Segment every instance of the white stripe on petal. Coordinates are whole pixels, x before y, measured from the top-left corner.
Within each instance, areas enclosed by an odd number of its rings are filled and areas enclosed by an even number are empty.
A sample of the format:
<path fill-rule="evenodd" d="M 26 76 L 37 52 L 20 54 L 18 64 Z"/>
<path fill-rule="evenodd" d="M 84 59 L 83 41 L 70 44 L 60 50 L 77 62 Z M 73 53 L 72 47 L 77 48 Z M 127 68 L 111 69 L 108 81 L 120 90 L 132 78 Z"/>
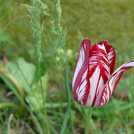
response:
<path fill-rule="evenodd" d="M 87 69 L 82 77 L 82 82 L 85 78 L 86 79 L 88 71 L 88 69 Z"/>
<path fill-rule="evenodd" d="M 94 107 L 95 106 L 96 108 L 99 104 L 100 99 L 102 92 L 104 88 L 104 82 L 102 78 L 101 76 L 98 87 L 97 97 L 95 103 Z"/>
<path fill-rule="evenodd" d="M 77 63 L 74 74 L 73 78 L 72 85 L 74 88 L 74 83 L 81 68 L 83 64 L 85 59 L 85 55 L 84 50 L 82 47 L 81 50 L 79 54 L 79 58 L 77 62 Z"/>
<path fill-rule="evenodd" d="M 97 85 L 100 75 L 100 70 L 99 66 L 97 66 L 93 74 L 90 79 L 90 91 L 88 99 L 86 105 L 88 106 L 92 106 L 93 101 L 95 96 L 95 93 L 97 89 Z"/>

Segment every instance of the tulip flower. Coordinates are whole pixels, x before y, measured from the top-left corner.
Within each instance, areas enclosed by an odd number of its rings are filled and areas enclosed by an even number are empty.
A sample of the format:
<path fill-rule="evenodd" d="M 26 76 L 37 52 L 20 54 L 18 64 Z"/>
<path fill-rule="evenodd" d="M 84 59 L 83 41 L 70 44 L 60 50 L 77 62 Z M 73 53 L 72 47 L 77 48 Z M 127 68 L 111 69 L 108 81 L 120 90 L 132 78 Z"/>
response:
<path fill-rule="evenodd" d="M 112 45 L 107 44 L 107 40 L 96 44 L 92 47 L 91 48 L 91 43 L 89 39 L 84 39 L 81 45 L 79 52 L 77 61 L 75 66 L 72 83 L 72 87 L 75 100 L 80 104 L 85 105 L 83 106 L 99 107 L 105 105 L 109 100 L 121 77 L 124 71 L 131 68 L 132 67 L 134 67 L 134 60 L 126 63 L 122 65 L 114 71 L 115 62 L 116 56 L 114 48 Z"/>

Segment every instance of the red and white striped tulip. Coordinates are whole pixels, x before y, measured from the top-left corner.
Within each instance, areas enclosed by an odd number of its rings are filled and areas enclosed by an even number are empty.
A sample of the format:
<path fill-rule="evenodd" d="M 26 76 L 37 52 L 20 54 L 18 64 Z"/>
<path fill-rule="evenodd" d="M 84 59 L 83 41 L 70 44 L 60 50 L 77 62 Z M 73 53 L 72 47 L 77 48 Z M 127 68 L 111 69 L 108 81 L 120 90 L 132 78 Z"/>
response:
<path fill-rule="evenodd" d="M 115 52 L 114 47 L 108 44 L 107 45 L 107 41 L 104 41 L 96 44 L 92 47 L 91 48 L 91 43 L 89 39 L 84 39 L 81 45 L 79 52 L 77 61 L 75 66 L 72 83 L 72 87 L 74 95 L 75 100 L 80 104 L 87 106 L 95 107 L 99 107 L 105 105 L 109 100 L 121 77 L 124 71 L 131 68 L 132 67 L 134 67 L 134 60 L 128 62 L 124 64 L 114 71 L 115 62 L 116 56 Z"/>

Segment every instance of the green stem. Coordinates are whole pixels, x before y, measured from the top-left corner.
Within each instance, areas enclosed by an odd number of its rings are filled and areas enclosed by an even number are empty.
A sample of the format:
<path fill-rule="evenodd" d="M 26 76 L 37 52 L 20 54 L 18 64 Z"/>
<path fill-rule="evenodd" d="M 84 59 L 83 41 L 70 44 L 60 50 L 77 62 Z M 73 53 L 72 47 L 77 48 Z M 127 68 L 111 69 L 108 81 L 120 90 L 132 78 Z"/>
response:
<path fill-rule="evenodd" d="M 64 119 L 63 124 L 61 128 L 61 133 L 59 134 L 64 134 L 65 132 L 65 131 L 69 117 L 70 117 L 71 128 L 72 134 L 74 134 L 73 129 L 73 122 L 71 112 L 71 97 L 69 83 L 69 78 L 68 67 L 67 56 L 66 59 L 66 63 L 65 61 L 66 65 L 66 66 L 64 70 L 63 69 L 64 77 L 66 92 L 67 96 L 68 104 L 66 112 Z M 64 65 L 61 59 L 61 64 L 64 69 Z"/>
<path fill-rule="evenodd" d="M 69 78 L 68 67 L 67 56 L 66 59 L 66 83 L 67 91 L 68 99 L 68 103 L 69 107 L 68 105 L 70 118 L 71 128 L 72 134 L 74 134 L 74 133 L 73 129 L 74 131 L 73 126 L 73 122 L 71 110 L 71 97 L 69 83 Z"/>
<path fill-rule="evenodd" d="M 43 30 L 41 25 L 40 27 L 40 12 L 32 10 L 31 13 L 31 21 L 33 32 L 33 37 L 34 47 L 36 58 L 38 70 L 40 84 L 42 97 L 43 101 L 44 107 L 45 121 L 47 125 L 47 134 L 50 134 L 49 129 L 49 124 L 48 119 L 47 112 L 45 104 L 46 103 L 45 101 L 46 99 L 43 91 L 43 87 L 41 78 L 41 74 L 40 59 L 40 52 L 41 54 L 40 49 L 42 40 L 42 36 L 43 32 L 42 34 Z M 39 5 L 40 0 L 34 0 L 33 2 L 32 0 L 32 5 L 35 9 L 36 8 L 40 10 L 40 3 Z"/>
<path fill-rule="evenodd" d="M 92 109 L 92 107 L 88 109 L 87 115 L 86 118 L 87 116 L 86 120 L 87 118 L 86 123 L 85 134 L 89 134 L 90 123 L 92 112 L 93 107 Z"/>
<path fill-rule="evenodd" d="M 49 134 L 50 133 L 49 130 L 49 124 L 47 115 L 45 103 L 45 99 L 46 99 L 43 91 L 43 87 L 41 78 L 41 74 L 40 65 L 39 58 L 37 54 L 36 44 L 35 43 L 37 41 L 34 41 L 34 49 L 35 51 L 37 64 L 39 70 L 38 71 L 40 79 L 39 78 L 40 83 L 42 96 L 44 107 L 44 112 L 47 125 L 47 133 Z"/>

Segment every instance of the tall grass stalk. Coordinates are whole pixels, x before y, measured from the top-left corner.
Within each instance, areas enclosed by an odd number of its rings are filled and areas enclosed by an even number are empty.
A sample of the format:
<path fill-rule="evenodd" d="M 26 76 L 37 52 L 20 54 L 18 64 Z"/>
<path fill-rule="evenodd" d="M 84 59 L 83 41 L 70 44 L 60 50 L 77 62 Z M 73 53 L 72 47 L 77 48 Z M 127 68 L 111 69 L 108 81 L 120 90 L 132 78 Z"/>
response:
<path fill-rule="evenodd" d="M 59 57 L 60 61 L 63 71 L 65 87 L 67 96 L 68 104 L 66 112 L 64 119 L 63 124 L 61 128 L 61 134 L 64 134 L 65 132 L 65 131 L 69 117 L 70 117 L 71 128 L 72 134 L 73 134 L 73 123 L 71 113 L 71 96 L 69 86 L 69 81 L 68 66 L 66 53 L 65 49 L 66 41 L 66 33 L 67 35 L 66 29 L 64 29 L 62 28 L 60 23 L 61 21 L 61 11 L 60 0 L 55 0 L 57 1 L 50 1 L 51 6 L 52 4 L 52 8 L 50 11 L 48 8 L 45 4 L 40 1 L 41 3 L 42 8 L 44 12 L 44 13 L 48 18 L 49 19 L 52 26 L 51 25 L 52 34 L 52 38 L 49 34 L 48 38 L 50 43 L 53 47 L 56 52 L 58 57 Z M 55 13 L 55 9 L 56 7 L 56 11 Z"/>
<path fill-rule="evenodd" d="M 65 132 L 65 131 L 69 117 L 70 116 L 71 129 L 71 133 L 73 134 L 74 133 L 74 129 L 72 117 L 71 110 L 71 97 L 69 83 L 69 79 L 68 66 L 67 57 L 66 59 L 66 63 L 65 61 L 66 67 L 65 66 L 64 76 L 65 84 L 66 92 L 67 96 L 68 104 L 65 116 L 64 117 L 63 126 L 62 124 L 61 133 L 62 134 L 66 133 Z"/>
<path fill-rule="evenodd" d="M 66 88 L 67 92 L 68 104 L 69 113 L 70 117 L 71 129 L 72 134 L 74 134 L 74 129 L 72 116 L 71 107 L 71 96 L 69 82 L 69 77 L 68 64 L 67 57 L 66 60 Z"/>
<path fill-rule="evenodd" d="M 71 131 L 72 134 L 74 133 L 73 129 L 74 130 L 72 117 L 71 112 L 71 97 L 69 83 L 69 78 L 68 67 L 68 63 L 65 49 L 66 41 L 66 29 L 63 29 L 60 24 L 61 20 L 61 11 L 60 0 L 56 0 L 56 9 L 58 18 L 58 22 L 56 24 L 56 21 L 54 17 L 52 21 L 51 19 L 52 27 L 53 25 L 52 29 L 55 35 L 55 39 L 53 42 L 51 39 L 51 43 L 56 51 L 58 56 L 60 59 L 61 65 L 63 69 L 64 80 L 66 92 L 67 96 L 68 104 L 64 118 L 63 124 L 61 128 L 61 132 L 59 133 L 64 134 L 66 129 L 66 128 L 69 117 L 70 117 Z M 63 50 L 63 53 L 59 51 L 59 50 Z"/>
<path fill-rule="evenodd" d="M 36 58 L 38 68 L 38 72 L 40 77 L 40 83 L 42 96 L 44 107 L 45 120 L 47 125 L 47 132 L 48 134 L 50 133 L 49 130 L 49 124 L 48 120 L 46 107 L 45 104 L 46 103 L 45 100 L 46 99 L 43 91 L 43 87 L 41 77 L 40 61 L 41 55 L 40 49 L 41 45 L 42 38 L 43 32 L 43 24 L 41 27 L 40 22 L 40 13 L 42 12 L 38 11 L 37 11 L 33 9 L 30 12 L 30 16 L 32 27 L 33 33 L 33 37 L 34 47 Z M 33 8 L 38 9 L 40 8 L 40 0 L 33 0 L 32 5 Z"/>

